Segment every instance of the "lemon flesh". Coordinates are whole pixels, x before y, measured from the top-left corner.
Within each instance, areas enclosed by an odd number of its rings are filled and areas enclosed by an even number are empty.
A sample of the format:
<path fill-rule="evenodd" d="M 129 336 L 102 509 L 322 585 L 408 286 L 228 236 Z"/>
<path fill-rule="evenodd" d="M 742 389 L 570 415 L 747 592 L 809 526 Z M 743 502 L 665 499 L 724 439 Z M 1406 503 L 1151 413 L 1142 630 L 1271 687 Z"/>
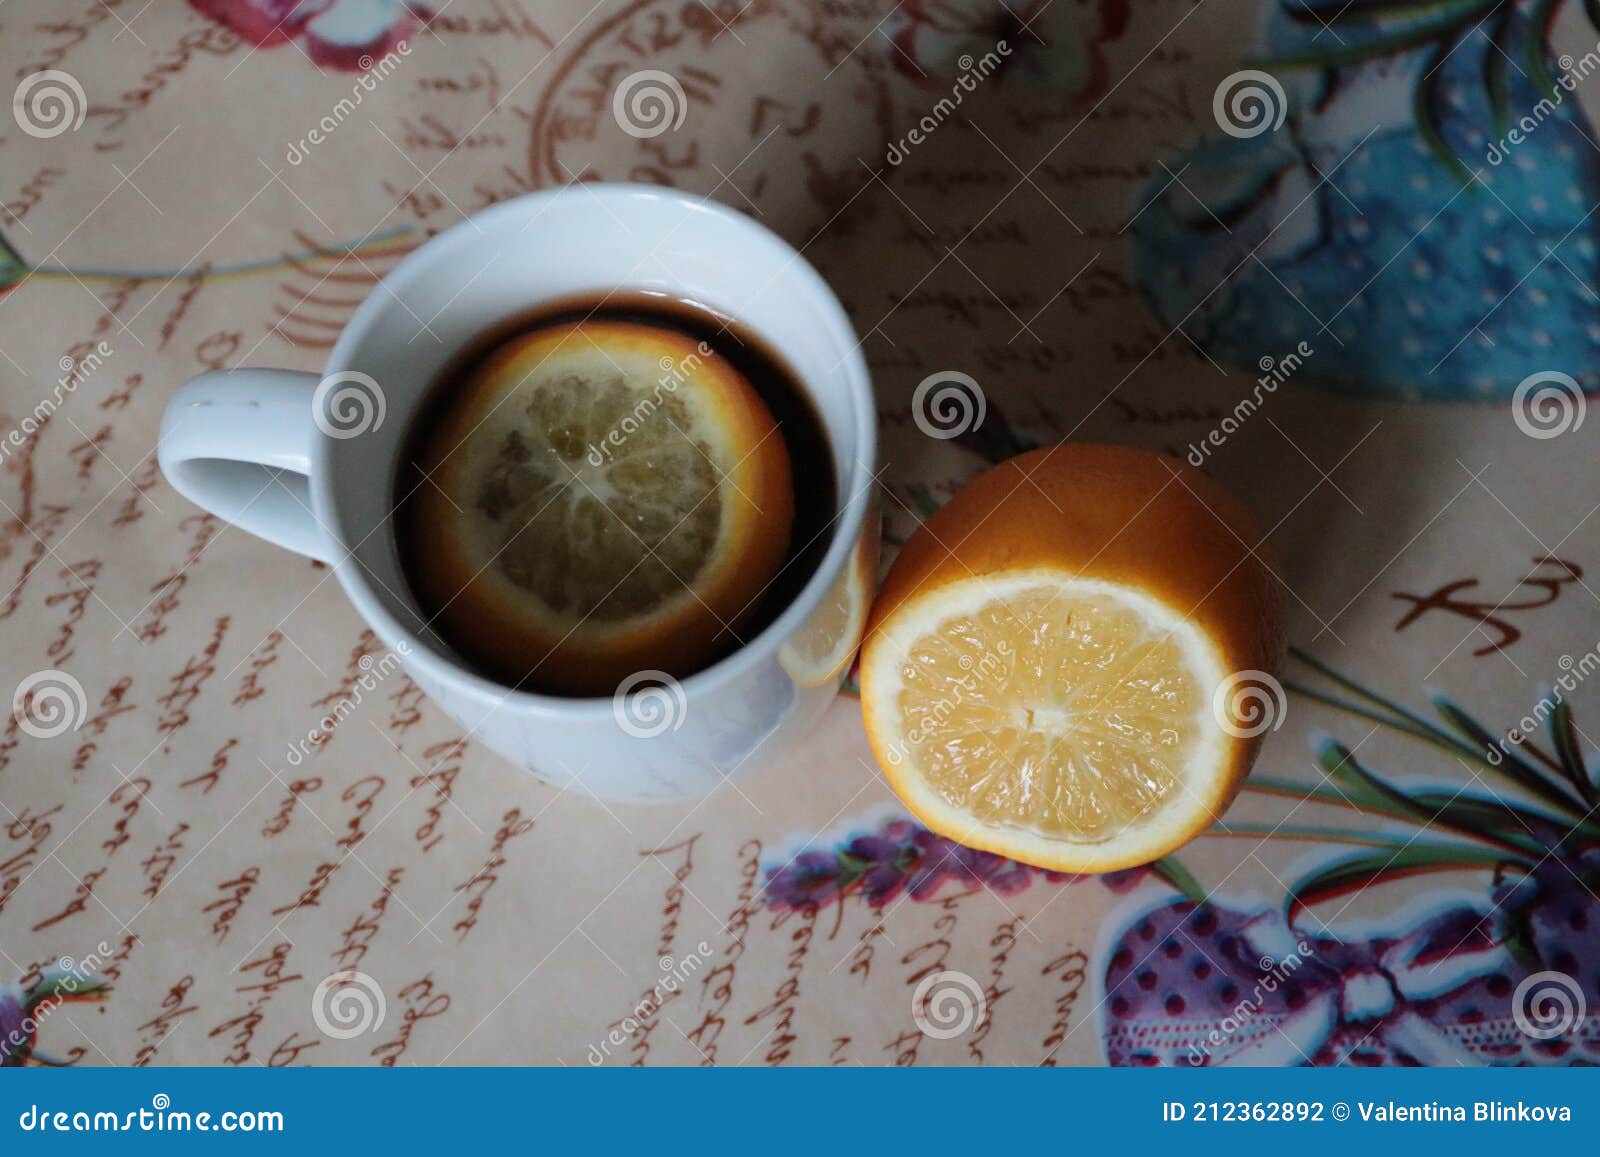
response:
<path fill-rule="evenodd" d="M 536 598 L 556 616 L 611 621 L 633 619 L 691 591 L 715 546 L 722 519 L 720 488 L 710 446 L 696 431 L 696 415 L 683 397 L 655 390 L 650 381 L 603 363 L 591 379 L 562 366 L 545 373 L 533 371 L 517 386 L 514 400 L 492 419 L 494 444 L 471 484 L 480 548 L 511 583 Z M 625 428 L 632 430 L 614 447 L 606 439 Z"/>
<path fill-rule="evenodd" d="M 1082 849 L 1089 863 L 1124 848 L 1160 841 L 1163 829 L 1188 826 L 1214 804 L 1228 776 L 1228 760 L 1211 715 L 1210 690 L 1222 673 L 1212 647 L 1192 625 L 1138 592 L 1090 580 L 1028 573 L 955 583 L 903 610 L 863 676 L 877 689 L 867 722 L 890 780 L 915 811 L 953 837 L 1030 862 L 1051 864 L 1073 846 Z"/>

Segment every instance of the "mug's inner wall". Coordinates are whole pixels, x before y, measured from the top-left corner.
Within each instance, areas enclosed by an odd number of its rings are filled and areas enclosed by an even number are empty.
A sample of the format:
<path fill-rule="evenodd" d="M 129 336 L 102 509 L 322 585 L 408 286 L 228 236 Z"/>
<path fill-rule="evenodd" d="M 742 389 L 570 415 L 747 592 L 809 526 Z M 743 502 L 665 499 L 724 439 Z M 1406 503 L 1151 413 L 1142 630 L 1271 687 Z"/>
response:
<path fill-rule="evenodd" d="M 838 489 L 836 505 L 842 512 L 852 495 L 860 438 L 852 397 L 854 338 L 813 270 L 786 246 L 742 217 L 674 195 L 614 189 L 569 191 L 509 203 L 458 225 L 412 254 L 360 309 L 334 349 L 328 371 L 355 370 L 370 376 L 383 393 L 383 423 L 353 438 L 323 440 L 316 486 L 324 489 L 334 528 L 384 609 L 404 628 L 446 654 L 454 650 L 427 626 L 405 580 L 393 528 L 395 488 L 409 428 L 434 383 L 486 332 L 551 302 L 619 290 L 659 293 L 695 301 L 734 317 L 766 342 L 794 370 L 828 432 Z"/>

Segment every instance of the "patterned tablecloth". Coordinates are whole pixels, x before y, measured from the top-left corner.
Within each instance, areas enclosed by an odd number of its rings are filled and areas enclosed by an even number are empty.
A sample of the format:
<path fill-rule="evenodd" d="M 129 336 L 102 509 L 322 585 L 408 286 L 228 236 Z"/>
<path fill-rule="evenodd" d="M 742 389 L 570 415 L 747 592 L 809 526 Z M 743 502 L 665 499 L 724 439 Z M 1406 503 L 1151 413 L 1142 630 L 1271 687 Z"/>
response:
<path fill-rule="evenodd" d="M 160 1064 L 1562 1063 L 1599 1057 L 1600 926 L 1590 675 L 1600 666 L 1594 428 L 1581 422 L 1600 340 L 1600 154 L 1591 125 L 1600 37 L 1577 1 L 1059 0 L 1003 7 L 995 0 L 516 0 L 13 0 L 0 11 L 0 55 L 16 101 L 0 132 L 0 663 L 17 698 L 0 754 L 0 1061 Z M 265 363 L 315 370 L 353 307 L 419 241 L 488 205 L 535 189 L 617 178 L 678 186 L 745 210 L 802 248 L 849 306 L 876 378 L 890 546 L 990 460 L 1069 436 L 1172 450 L 1245 495 L 1268 528 L 1259 548 L 1289 586 L 1295 656 L 1259 702 L 1270 733 L 1249 787 L 1221 828 L 1149 869 L 1071 880 L 949 845 L 905 817 L 871 762 L 854 700 L 841 698 L 802 757 L 751 772 L 695 806 L 626 809 L 537 782 L 486 752 L 386 663 L 327 571 L 223 525 L 177 496 L 155 465 L 158 419 L 176 384 L 206 368 Z M 919 382 L 967 375 L 968 409 L 916 410 Z"/>

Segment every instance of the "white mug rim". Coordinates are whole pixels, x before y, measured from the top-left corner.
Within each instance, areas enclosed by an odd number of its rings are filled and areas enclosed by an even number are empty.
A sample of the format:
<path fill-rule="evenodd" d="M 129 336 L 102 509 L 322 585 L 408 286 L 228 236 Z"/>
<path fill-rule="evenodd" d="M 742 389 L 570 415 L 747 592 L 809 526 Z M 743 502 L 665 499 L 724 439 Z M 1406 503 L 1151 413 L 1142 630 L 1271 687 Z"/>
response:
<path fill-rule="evenodd" d="M 323 371 L 323 377 L 355 368 L 350 361 L 384 311 L 398 307 L 400 291 L 428 272 L 443 255 L 487 223 L 523 216 L 560 197 L 578 196 L 600 197 L 623 204 L 639 198 L 676 201 L 687 209 L 718 217 L 748 232 L 754 242 L 784 250 L 799 277 L 810 286 L 827 322 L 850 347 L 839 367 L 846 385 L 856 437 L 829 548 L 797 596 L 758 635 L 706 668 L 677 681 L 686 696 L 713 695 L 780 648 L 820 606 L 836 578 L 848 564 L 869 509 L 875 478 L 877 420 L 869 373 L 854 326 L 831 288 L 800 252 L 766 226 L 706 196 L 646 184 L 619 182 L 541 190 L 488 207 L 429 238 L 389 271 L 354 312 L 336 340 Z M 337 558 L 329 564 L 350 602 L 390 648 L 405 644 L 404 660 L 426 669 L 426 675 L 491 702 L 545 717 L 586 718 L 612 714 L 614 696 L 565 697 L 512 688 L 477 673 L 409 628 L 388 610 L 336 523 L 333 500 L 333 459 L 345 441 L 317 429 L 311 445 L 310 496 L 313 513 L 336 548 Z M 404 438 L 398 438 L 395 453 L 403 453 Z"/>

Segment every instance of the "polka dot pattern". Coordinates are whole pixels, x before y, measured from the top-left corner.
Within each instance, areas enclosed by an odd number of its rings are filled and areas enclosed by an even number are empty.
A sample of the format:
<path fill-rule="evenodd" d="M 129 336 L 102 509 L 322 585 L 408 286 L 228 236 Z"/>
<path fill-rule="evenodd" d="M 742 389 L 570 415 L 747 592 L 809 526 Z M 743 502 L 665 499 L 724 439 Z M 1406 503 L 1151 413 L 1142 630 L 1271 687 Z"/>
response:
<path fill-rule="evenodd" d="M 1490 46 L 1484 35 L 1472 34 L 1453 52 L 1439 72 L 1443 137 L 1478 179 L 1466 188 L 1421 138 L 1409 107 L 1399 109 L 1353 150 L 1362 135 L 1321 122 L 1330 113 L 1297 107 L 1281 130 L 1258 137 L 1207 144 L 1172 166 L 1186 181 L 1155 196 L 1134 225 L 1136 273 L 1149 302 L 1167 326 L 1179 326 L 1214 359 L 1247 370 L 1304 340 L 1315 352 L 1295 378 L 1365 395 L 1413 399 L 1506 401 L 1530 373 L 1557 368 L 1600 390 L 1592 320 L 1600 306 L 1600 213 L 1588 216 L 1600 198 L 1600 154 L 1583 138 L 1592 134 L 1575 99 L 1556 105 L 1518 144 L 1494 139 L 1494 119 L 1482 76 Z M 1339 69 L 1331 97 L 1314 108 L 1338 107 L 1340 92 L 1357 93 L 1379 64 Z M 1519 70 L 1510 70 L 1509 95 L 1513 123 L 1542 96 Z M 1225 190 L 1200 207 L 1189 190 Z M 1519 53 L 1526 29 L 1519 14 L 1511 36 Z"/>

